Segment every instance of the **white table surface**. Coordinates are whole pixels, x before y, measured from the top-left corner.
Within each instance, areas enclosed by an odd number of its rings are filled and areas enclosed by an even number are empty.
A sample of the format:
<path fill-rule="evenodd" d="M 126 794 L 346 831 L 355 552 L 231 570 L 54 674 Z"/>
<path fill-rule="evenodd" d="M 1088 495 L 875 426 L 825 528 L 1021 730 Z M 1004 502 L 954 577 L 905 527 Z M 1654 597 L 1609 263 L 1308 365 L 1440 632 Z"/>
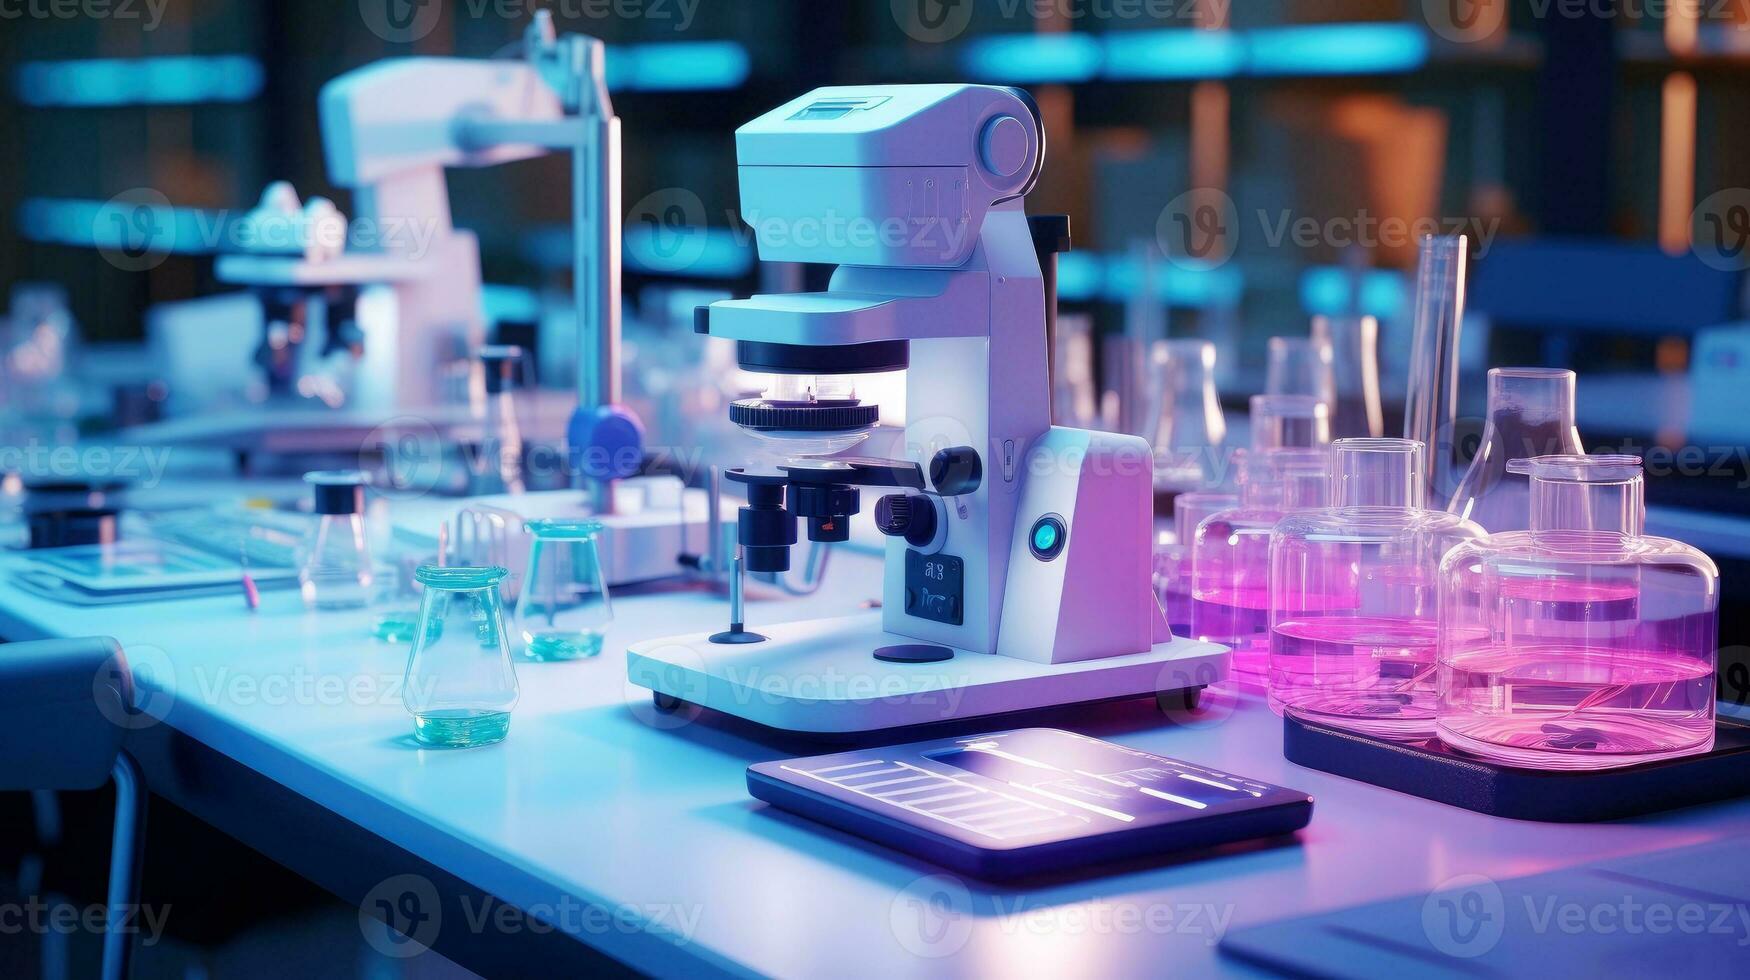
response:
<path fill-rule="evenodd" d="M 1508 877 L 1716 839 L 1750 828 L 1750 800 L 1601 825 L 1545 825 L 1492 818 L 1299 768 L 1281 757 L 1279 720 L 1254 698 L 1211 692 L 1209 718 L 1177 726 L 1146 703 L 1098 707 L 1078 716 L 1077 729 L 1122 743 L 1311 792 L 1317 800 L 1313 821 L 1296 845 L 1243 850 L 1202 860 L 1010 889 L 950 879 L 945 893 L 933 867 L 771 810 L 747 797 L 745 765 L 793 754 L 701 722 L 682 723 L 650 713 L 647 692 L 624 684 L 623 650 L 632 640 L 717 627 L 724 620 L 724 603 L 704 592 L 621 597 L 605 655 L 592 662 L 518 665 L 522 694 L 506 743 L 473 750 L 430 751 L 412 743 L 410 718 L 395 699 L 406 651 L 365 638 L 365 613 L 306 613 L 294 592 L 269 593 L 255 614 L 238 597 L 75 611 L 0 586 L 0 635 L 12 639 L 108 633 L 122 642 L 163 722 L 465 880 L 531 912 L 581 900 L 661 918 L 663 943 L 574 917 L 570 929 L 590 944 L 645 971 L 756 973 L 788 977 L 1205 975 L 1246 971 L 1215 952 L 1220 933 L 1253 924 L 1427 891 L 1459 875 Z M 843 553 L 821 594 L 811 599 L 756 602 L 749 622 L 847 612 L 877 589 L 875 560 Z M 444 908 L 441 928 L 468 928 L 461 910 Z M 919 913 L 917 901 L 947 894 L 945 911 Z M 0 573 L 22 558 L 0 556 Z"/>

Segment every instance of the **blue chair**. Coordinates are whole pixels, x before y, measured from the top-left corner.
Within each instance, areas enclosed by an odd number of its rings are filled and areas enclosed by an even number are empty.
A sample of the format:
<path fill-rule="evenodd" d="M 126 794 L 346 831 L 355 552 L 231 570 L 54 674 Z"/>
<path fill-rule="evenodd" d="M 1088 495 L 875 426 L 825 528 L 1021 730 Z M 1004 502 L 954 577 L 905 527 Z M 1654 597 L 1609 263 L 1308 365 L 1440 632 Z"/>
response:
<path fill-rule="evenodd" d="M 135 706 L 132 675 L 119 644 L 109 638 L 86 638 L 0 644 L 0 717 L 7 719 L 0 731 L 0 791 L 68 791 L 96 789 L 108 781 L 115 783 L 116 803 L 109 878 L 107 922 L 132 921 L 123 914 L 137 906 L 147 796 L 138 766 L 123 750 L 122 742 Z M 120 980 L 129 975 L 133 931 L 110 929 L 104 934 L 102 978 Z"/>

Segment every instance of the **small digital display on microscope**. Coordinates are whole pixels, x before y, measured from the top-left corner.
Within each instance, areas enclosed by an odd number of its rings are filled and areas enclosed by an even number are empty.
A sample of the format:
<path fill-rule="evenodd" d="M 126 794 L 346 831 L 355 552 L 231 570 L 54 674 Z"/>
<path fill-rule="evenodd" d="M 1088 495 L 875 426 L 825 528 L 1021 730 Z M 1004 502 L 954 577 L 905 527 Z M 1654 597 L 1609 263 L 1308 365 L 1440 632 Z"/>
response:
<path fill-rule="evenodd" d="M 840 98 L 818 99 L 788 117 L 793 121 L 824 120 L 839 119 L 853 111 L 871 108 L 888 101 L 888 97 L 853 98 Z"/>

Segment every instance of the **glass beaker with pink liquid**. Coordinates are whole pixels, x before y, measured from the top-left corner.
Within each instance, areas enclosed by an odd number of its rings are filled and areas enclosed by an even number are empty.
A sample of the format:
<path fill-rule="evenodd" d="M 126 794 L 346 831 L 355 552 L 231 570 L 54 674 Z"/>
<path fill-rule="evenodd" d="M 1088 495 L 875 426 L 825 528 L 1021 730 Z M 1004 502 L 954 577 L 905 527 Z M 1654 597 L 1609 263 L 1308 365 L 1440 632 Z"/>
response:
<path fill-rule="evenodd" d="M 1455 544 L 1484 537 L 1485 531 L 1470 521 L 1426 507 L 1425 446 L 1418 440 L 1356 437 L 1332 443 L 1330 507 L 1288 514 L 1275 526 L 1271 541 L 1269 691 L 1272 706 L 1310 720 L 1392 739 L 1426 739 L 1434 734 L 1436 700 L 1437 580 L 1441 560 Z"/>
<path fill-rule="evenodd" d="M 1173 520 L 1175 529 L 1174 540 L 1157 546 L 1155 554 L 1155 587 L 1174 636 L 1190 637 L 1192 549 L 1197 529 L 1204 519 L 1217 513 L 1233 510 L 1240 506 L 1240 497 L 1233 494 L 1199 492 L 1179 495 L 1174 498 Z"/>
<path fill-rule="evenodd" d="M 1703 552 L 1682 543 L 1644 534 L 1643 474 L 1639 457 L 1561 455 L 1514 461 L 1512 471 L 1529 478 L 1529 528 L 1459 545 L 1441 565 L 1438 735 L 1448 746 L 1504 765 L 1550 770 L 1603 769 L 1709 751 L 1714 739 L 1719 585 L 1717 567 Z"/>
<path fill-rule="evenodd" d="M 1232 672 L 1241 682 L 1263 685 L 1267 671 L 1270 602 L 1269 555 L 1271 532 L 1286 513 L 1324 506 L 1329 480 L 1329 446 L 1321 445 L 1297 448 L 1256 448 L 1246 454 L 1241 474 L 1240 507 L 1212 515 L 1200 522 L 1193 539 L 1190 636 L 1232 648 Z M 1322 424 L 1327 406 L 1311 398 L 1297 399 L 1309 413 L 1315 410 Z M 1283 428 L 1299 430 L 1305 419 Z M 1254 419 L 1259 414 L 1254 398 Z M 1259 434 L 1254 420 L 1254 439 Z"/>

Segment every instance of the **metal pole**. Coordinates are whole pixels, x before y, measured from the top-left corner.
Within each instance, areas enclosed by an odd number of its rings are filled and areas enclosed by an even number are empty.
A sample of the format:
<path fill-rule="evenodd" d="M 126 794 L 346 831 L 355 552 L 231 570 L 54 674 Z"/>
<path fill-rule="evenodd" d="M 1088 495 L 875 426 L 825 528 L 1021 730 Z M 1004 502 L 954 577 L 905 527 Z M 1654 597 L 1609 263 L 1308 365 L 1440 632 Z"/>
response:
<path fill-rule="evenodd" d="M 121 927 L 138 921 L 139 884 L 146 816 L 146 794 L 142 776 L 137 766 L 128 755 L 120 753 L 111 769 L 116 799 L 109 878 L 107 917 L 103 945 L 102 980 L 124 980 L 130 974 L 134 927 Z"/>
<path fill-rule="evenodd" d="M 620 121 L 615 115 L 605 80 L 605 47 L 599 39 L 574 38 L 583 48 L 583 99 L 579 109 L 582 137 L 573 157 L 574 195 L 574 228 L 573 273 L 578 322 L 577 392 L 581 411 L 617 405 L 622 398 L 620 373 L 621 301 L 622 150 Z M 599 514 L 613 513 L 613 482 L 600 479 L 590 487 L 592 508 Z"/>

